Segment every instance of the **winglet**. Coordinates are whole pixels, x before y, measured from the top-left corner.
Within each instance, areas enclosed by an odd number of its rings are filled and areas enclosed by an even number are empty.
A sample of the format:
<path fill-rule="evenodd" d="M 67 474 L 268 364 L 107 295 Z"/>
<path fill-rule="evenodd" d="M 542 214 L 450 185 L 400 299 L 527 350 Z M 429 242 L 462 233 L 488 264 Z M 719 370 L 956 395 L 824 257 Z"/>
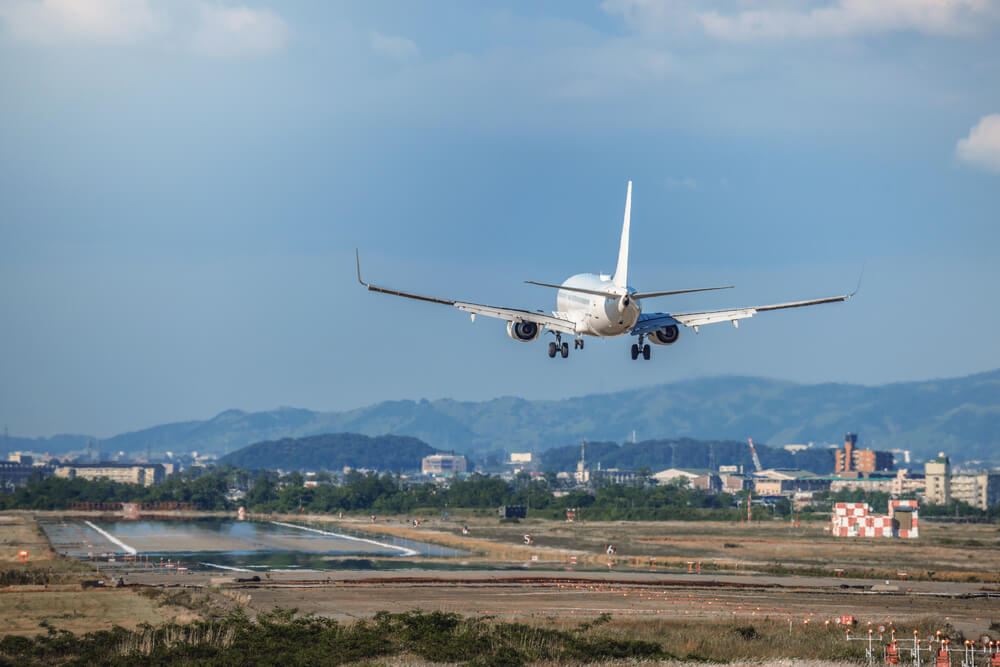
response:
<path fill-rule="evenodd" d="M 613 283 L 615 287 L 623 289 L 627 287 L 628 275 L 629 238 L 630 226 L 630 217 L 632 182 L 630 179 L 627 185 L 627 193 L 624 214 L 624 218 L 617 265 L 613 278 Z"/>
<path fill-rule="evenodd" d="M 367 288 L 370 285 L 362 279 L 360 264 L 360 258 L 359 251 L 356 247 L 356 258 L 357 278 L 359 283 Z"/>
<path fill-rule="evenodd" d="M 848 299 L 854 297 L 860 290 L 865 271 L 866 266 L 867 265 L 863 264 L 861 272 L 859 276 L 857 284 L 855 290 L 848 295 Z"/>

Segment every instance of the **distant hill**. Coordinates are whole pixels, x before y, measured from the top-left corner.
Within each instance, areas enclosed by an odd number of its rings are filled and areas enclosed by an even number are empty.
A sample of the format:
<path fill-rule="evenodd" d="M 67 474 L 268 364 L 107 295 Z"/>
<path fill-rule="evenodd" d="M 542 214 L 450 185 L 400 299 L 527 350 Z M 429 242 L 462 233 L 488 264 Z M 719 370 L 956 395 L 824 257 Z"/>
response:
<path fill-rule="evenodd" d="M 647 468 L 654 472 L 672 467 L 714 469 L 721 465 L 743 465 L 746 472 L 754 469 L 747 441 L 707 441 L 685 438 L 666 440 L 652 440 L 633 443 L 587 442 L 585 457 L 592 469 L 599 464 L 603 468 L 619 468 L 636 470 Z M 834 469 L 834 456 L 832 450 L 825 448 L 816 448 L 794 453 L 760 444 L 756 448 L 764 468 L 798 468 L 821 474 L 832 473 Z M 579 444 L 549 449 L 540 456 L 543 470 L 561 471 L 574 469 L 582 451 Z"/>
<path fill-rule="evenodd" d="M 345 467 L 398 471 L 412 471 L 420 469 L 422 457 L 438 452 L 422 441 L 412 437 L 390 435 L 373 437 L 351 433 L 339 433 L 261 442 L 242 448 L 223 457 L 220 462 L 248 469 L 321 470 L 340 470 Z"/>
<path fill-rule="evenodd" d="M 389 401 L 346 412 L 320 412 L 291 408 L 252 413 L 230 409 L 209 420 L 173 423 L 108 438 L 97 444 L 102 451 L 197 451 L 225 453 L 258 441 L 331 433 L 394 434 L 414 436 L 436 448 L 474 453 L 496 450 L 541 452 L 556 447 L 578 445 L 581 440 L 622 442 L 634 430 L 643 440 L 687 438 L 741 442 L 748 436 L 775 446 L 793 442 L 839 443 L 846 431 L 859 432 L 862 446 L 911 449 L 918 458 L 931 456 L 944 449 L 958 459 L 1000 459 L 1000 370 L 965 377 L 873 386 L 828 383 L 809 385 L 752 377 L 723 377 L 695 379 L 601 395 L 539 401 L 508 397 L 479 402 L 449 400 Z M 19 438 L 17 449 L 47 448 L 47 444 Z"/>

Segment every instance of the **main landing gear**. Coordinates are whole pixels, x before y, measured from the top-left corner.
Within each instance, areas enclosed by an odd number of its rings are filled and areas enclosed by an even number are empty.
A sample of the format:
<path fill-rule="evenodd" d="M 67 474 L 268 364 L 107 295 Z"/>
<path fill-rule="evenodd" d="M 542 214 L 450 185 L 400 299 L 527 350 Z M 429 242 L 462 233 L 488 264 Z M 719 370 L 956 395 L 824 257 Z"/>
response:
<path fill-rule="evenodd" d="M 641 353 L 644 360 L 650 360 L 651 356 L 651 349 L 649 344 L 644 343 L 644 335 L 640 334 L 638 344 L 633 344 L 631 347 L 631 360 L 637 360 Z"/>
<path fill-rule="evenodd" d="M 550 342 L 548 348 L 548 356 L 551 358 L 555 358 L 558 353 L 564 359 L 568 358 L 569 354 L 569 343 L 561 341 L 561 334 L 556 332 L 556 342 Z M 581 350 L 583 347 L 582 342 L 584 341 L 575 338 L 574 347 Z"/>

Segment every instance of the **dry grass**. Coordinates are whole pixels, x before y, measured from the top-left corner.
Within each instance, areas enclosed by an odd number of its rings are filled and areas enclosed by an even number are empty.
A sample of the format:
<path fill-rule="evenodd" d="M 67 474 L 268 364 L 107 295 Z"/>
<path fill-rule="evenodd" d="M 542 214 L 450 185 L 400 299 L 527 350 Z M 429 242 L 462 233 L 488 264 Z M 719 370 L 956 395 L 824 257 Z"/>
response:
<path fill-rule="evenodd" d="M 150 599 L 136 594 L 130 590 L 116 589 L 98 590 L 92 589 L 85 591 L 51 591 L 7 593 L 0 593 L 0 635 L 33 635 L 44 632 L 40 624 L 44 621 L 56 628 L 81 633 L 110 628 L 116 625 L 132 629 L 143 623 L 158 624 L 171 621 L 188 622 L 198 619 L 198 615 L 190 610 L 171 606 L 162 606 Z"/>
<path fill-rule="evenodd" d="M 236 626 L 190 624 L 188 625 L 170 625 L 162 628 L 144 627 L 122 638 L 115 650 L 117 656 L 149 656 L 155 651 L 168 649 L 178 646 L 199 645 L 222 649 L 230 647 L 234 642 L 236 635 Z"/>
<path fill-rule="evenodd" d="M 28 550 L 30 562 L 42 562 L 54 559 L 55 555 L 31 514 L 24 512 L 12 512 L 0 514 L 0 563 L 16 563 L 20 561 L 18 555 L 21 550 Z"/>
<path fill-rule="evenodd" d="M 685 569 L 689 560 L 701 561 L 705 569 L 826 575 L 842 568 L 849 575 L 877 579 L 897 579 L 902 571 L 910 578 L 956 581 L 1000 582 L 1000 527 L 992 524 L 921 524 L 921 538 L 914 540 L 832 538 L 825 530 L 826 522 L 804 523 L 797 529 L 784 522 L 761 522 L 750 525 L 719 522 L 584 522 L 573 523 L 545 520 L 530 520 L 517 524 L 501 524 L 494 518 L 470 517 L 451 520 L 427 519 L 419 529 L 410 526 L 407 518 L 394 518 L 374 524 L 359 520 L 337 520 L 323 516 L 307 516 L 300 519 L 338 523 L 354 530 L 394 535 L 420 541 L 429 541 L 473 552 L 472 561 L 524 561 L 535 555 L 541 560 L 567 561 L 574 555 L 581 564 L 606 564 L 605 547 L 612 542 L 619 548 L 615 560 L 620 565 L 643 567 L 654 566 Z M 529 547 L 522 544 L 523 533 L 532 533 L 537 543 Z M 460 534 L 462 524 L 470 525 L 471 536 Z"/>

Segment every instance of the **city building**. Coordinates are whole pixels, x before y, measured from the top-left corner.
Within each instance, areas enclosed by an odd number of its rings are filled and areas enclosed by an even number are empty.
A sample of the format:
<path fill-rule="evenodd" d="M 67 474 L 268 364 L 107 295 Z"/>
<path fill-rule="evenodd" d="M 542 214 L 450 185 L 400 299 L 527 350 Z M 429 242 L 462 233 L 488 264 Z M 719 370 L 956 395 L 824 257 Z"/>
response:
<path fill-rule="evenodd" d="M 892 452 L 857 448 L 857 434 L 849 433 L 845 435 L 844 448 L 835 450 L 835 473 L 841 475 L 855 473 L 870 473 L 893 470 L 894 465 L 894 458 Z"/>
<path fill-rule="evenodd" d="M 515 452 L 510 454 L 510 458 L 509 462 L 512 464 L 531 464 L 533 460 L 532 452 Z"/>
<path fill-rule="evenodd" d="M 690 487 L 713 493 L 717 493 L 723 490 L 724 484 L 721 476 L 709 470 L 673 468 L 654 473 L 651 478 L 659 484 L 667 484 L 676 483 L 682 480 L 686 480 Z"/>
<path fill-rule="evenodd" d="M 75 478 L 90 479 L 106 479 L 110 481 L 148 486 L 162 482 L 164 478 L 164 470 L 161 464 L 137 464 L 97 463 L 89 464 L 76 463 L 60 465 L 55 468 L 55 476 L 71 479 Z"/>
<path fill-rule="evenodd" d="M 950 480 L 950 492 L 952 500 L 960 501 L 982 510 L 986 510 L 1000 503 L 1000 472 L 978 472 L 980 473 L 953 475 Z"/>
<path fill-rule="evenodd" d="M 38 474 L 45 476 L 52 473 L 50 468 L 34 466 L 30 463 L 26 463 L 11 461 L 0 461 L 0 492 L 8 492 L 12 491 L 18 487 L 25 485 L 32 476 Z"/>
<path fill-rule="evenodd" d="M 933 504 L 948 504 L 951 499 L 951 472 L 950 459 L 941 451 L 938 457 L 925 463 L 925 497 L 927 502 Z"/>
<path fill-rule="evenodd" d="M 925 492 L 926 482 L 925 475 L 917 473 L 911 473 L 907 468 L 897 470 L 897 475 L 893 478 L 890 491 L 891 495 L 896 497 L 908 495 L 922 494 Z"/>
<path fill-rule="evenodd" d="M 840 476 L 840 475 L 829 477 L 830 483 L 830 492 L 837 492 L 847 490 L 858 490 L 868 492 L 892 493 L 895 476 L 886 474 L 870 474 L 863 476 Z"/>
<path fill-rule="evenodd" d="M 7 458 L 8 462 L 24 464 L 30 466 L 34 464 L 34 455 L 18 451 L 9 453 Z"/>
<path fill-rule="evenodd" d="M 652 477 L 658 484 L 667 484 L 675 482 L 679 480 L 684 479 L 693 484 L 694 480 L 703 475 L 708 474 L 709 471 L 689 469 L 671 468 L 654 473 Z"/>
<path fill-rule="evenodd" d="M 448 475 L 467 472 L 467 460 L 463 455 L 445 454 L 433 454 L 423 458 L 421 468 L 423 475 Z"/>
<path fill-rule="evenodd" d="M 760 496 L 792 496 L 795 492 L 810 491 L 824 491 L 830 489 L 830 479 L 823 477 L 818 477 L 813 473 L 808 471 L 791 469 L 768 469 L 755 474 L 753 480 L 754 493 Z"/>
<path fill-rule="evenodd" d="M 646 482 L 647 477 L 638 473 L 637 471 L 614 468 L 609 468 L 603 469 L 600 468 L 590 473 L 590 477 L 593 481 L 607 484 L 613 484 L 631 486 L 641 486 Z"/>
<path fill-rule="evenodd" d="M 952 469 L 949 458 L 942 451 L 938 457 L 925 463 L 925 501 L 934 504 L 947 504 L 954 500 L 963 502 L 980 509 L 985 510 L 1000 503 L 1000 471 L 967 472 L 956 474 Z"/>
<path fill-rule="evenodd" d="M 752 479 L 742 473 L 742 465 L 739 472 L 731 472 L 723 471 L 721 466 L 719 476 L 723 491 L 730 493 L 738 493 L 753 488 L 753 483 Z"/>

